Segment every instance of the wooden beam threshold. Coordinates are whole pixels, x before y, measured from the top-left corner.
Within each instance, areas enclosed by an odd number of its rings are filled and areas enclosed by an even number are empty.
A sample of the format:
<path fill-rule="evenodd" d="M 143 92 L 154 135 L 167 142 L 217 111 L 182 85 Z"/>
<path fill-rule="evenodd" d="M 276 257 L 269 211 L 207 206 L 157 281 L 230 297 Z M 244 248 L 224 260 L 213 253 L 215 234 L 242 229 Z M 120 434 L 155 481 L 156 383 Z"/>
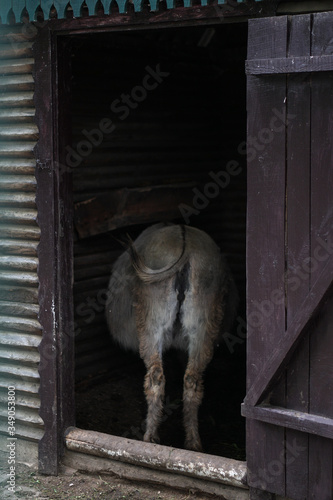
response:
<path fill-rule="evenodd" d="M 71 451 L 83 453 L 101 458 L 105 458 L 151 469 L 179 474 L 202 480 L 211 481 L 238 488 L 246 489 L 246 462 L 239 461 L 232 459 L 164 446 L 106 434 L 98 432 L 82 430 L 71 426 L 65 433 L 66 448 Z"/>
<path fill-rule="evenodd" d="M 321 416 L 278 407 L 268 406 L 270 405 L 254 406 L 254 407 L 243 403 L 241 407 L 241 412 L 244 417 L 257 420 L 275 425 L 293 429 L 299 431 L 321 436 L 327 438 L 333 439 L 333 419 Z"/>

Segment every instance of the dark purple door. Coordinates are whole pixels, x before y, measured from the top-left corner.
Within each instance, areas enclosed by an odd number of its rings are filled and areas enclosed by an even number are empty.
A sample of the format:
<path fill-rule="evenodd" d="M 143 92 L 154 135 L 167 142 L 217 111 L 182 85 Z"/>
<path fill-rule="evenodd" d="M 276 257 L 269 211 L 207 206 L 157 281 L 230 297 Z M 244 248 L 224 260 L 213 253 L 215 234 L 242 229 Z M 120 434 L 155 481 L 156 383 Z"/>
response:
<path fill-rule="evenodd" d="M 333 309 L 332 291 L 333 264 L 333 13 L 257 19 L 250 21 L 247 68 L 248 80 L 248 157 L 247 312 L 248 334 L 247 394 L 241 411 L 247 419 L 247 450 L 248 478 L 252 499 L 269 498 L 276 494 L 293 499 L 331 500 L 333 496 Z"/>

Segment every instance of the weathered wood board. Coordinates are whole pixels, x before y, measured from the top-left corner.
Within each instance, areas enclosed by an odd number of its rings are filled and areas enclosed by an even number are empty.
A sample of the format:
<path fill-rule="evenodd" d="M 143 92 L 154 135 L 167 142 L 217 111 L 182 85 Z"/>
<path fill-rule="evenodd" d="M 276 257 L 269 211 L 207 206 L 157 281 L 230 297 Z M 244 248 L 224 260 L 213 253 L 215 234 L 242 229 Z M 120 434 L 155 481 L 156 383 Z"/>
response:
<path fill-rule="evenodd" d="M 122 227 L 138 224 L 151 223 L 159 221 L 170 221 L 181 217 L 181 213 L 179 209 L 179 204 L 185 204 L 191 206 L 193 195 L 193 182 L 185 185 L 165 186 L 155 186 L 151 187 L 114 190 L 106 194 L 100 194 L 93 198 L 75 204 L 75 211 L 74 215 L 75 227 L 80 238 L 83 238 L 109 231 Z"/>

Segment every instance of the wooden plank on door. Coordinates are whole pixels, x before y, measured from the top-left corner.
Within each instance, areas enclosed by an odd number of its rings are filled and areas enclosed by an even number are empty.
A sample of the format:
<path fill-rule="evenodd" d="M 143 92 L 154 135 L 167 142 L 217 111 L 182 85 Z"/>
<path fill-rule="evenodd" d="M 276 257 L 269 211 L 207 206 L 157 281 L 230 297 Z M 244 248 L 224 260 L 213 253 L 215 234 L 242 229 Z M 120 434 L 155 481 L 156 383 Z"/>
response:
<path fill-rule="evenodd" d="M 271 351 L 271 355 L 266 362 L 260 369 L 256 378 L 252 385 L 248 390 L 245 400 L 246 404 L 250 404 L 254 405 L 263 401 L 269 390 L 272 390 L 272 386 L 275 380 L 279 377 L 289 361 L 305 331 L 309 326 L 313 318 L 317 315 L 328 296 L 332 288 L 333 278 L 333 259 L 331 255 L 329 256 L 315 281 L 311 287 L 309 294 L 305 298 L 287 329 L 281 336 L 277 343 Z M 332 250 L 330 242 L 328 243 L 321 239 L 322 250 L 329 249 L 326 254 L 330 254 Z"/>
<path fill-rule="evenodd" d="M 311 282 L 315 281 L 330 255 L 329 245 L 332 241 L 333 233 L 332 189 L 333 183 L 333 146 L 332 142 L 333 132 L 333 73 L 319 73 L 312 75 L 311 120 L 311 259 L 309 263 L 311 270 Z M 330 309 L 327 305 L 318 317 L 318 322 L 311 333 L 310 344 L 310 412 L 332 417 L 333 407 L 332 395 L 333 371 L 332 367 L 333 347 L 333 338 L 331 334 L 333 319 Z M 333 484 L 333 450 L 332 441 L 323 438 L 310 436 L 309 459 L 310 474 L 309 481 L 309 498 L 321 500 L 328 500 L 332 498 Z M 313 15 L 312 38 L 312 55 L 317 56 L 333 53 L 333 25 L 331 12 Z M 323 245 L 323 241 L 326 246 L 326 254 Z"/>
<path fill-rule="evenodd" d="M 247 232 L 248 308 L 247 312 L 248 334 L 248 387 L 250 387 L 259 372 L 261 367 L 270 357 L 273 347 L 284 332 L 285 324 L 284 281 L 285 181 L 285 134 L 286 112 L 286 76 L 279 75 L 267 77 L 248 76 L 248 96 L 247 100 L 248 114 L 248 223 Z M 247 457 L 249 485 L 255 488 L 269 491 L 281 495 L 285 494 L 285 469 L 280 458 L 284 455 L 284 429 L 253 420 L 247 420 Z M 287 39 L 287 17 L 253 20 L 249 25 L 248 59 L 286 57 Z M 284 405 L 284 389 L 279 394 L 279 404 Z M 277 303 L 271 295 L 272 291 L 282 299 Z"/>
<path fill-rule="evenodd" d="M 310 278 L 309 273 L 305 272 L 302 265 L 310 257 L 310 98 L 310 75 L 288 75 L 287 86 L 287 107 L 288 113 L 292 118 L 287 128 L 287 142 L 286 193 L 287 199 L 286 226 L 287 270 L 286 281 L 287 329 L 309 291 L 310 287 Z M 308 484 L 308 435 L 291 429 L 286 429 L 286 496 L 298 500 L 306 499 Z M 308 413 L 309 407 L 308 385 L 309 381 L 309 337 L 308 332 L 301 342 L 298 349 L 295 353 L 286 374 L 286 408 Z M 291 18 L 289 37 L 288 57 L 310 56 L 310 40 L 311 18 L 310 14 Z M 298 450 L 303 450 L 295 456 L 294 452 L 295 442 Z"/>

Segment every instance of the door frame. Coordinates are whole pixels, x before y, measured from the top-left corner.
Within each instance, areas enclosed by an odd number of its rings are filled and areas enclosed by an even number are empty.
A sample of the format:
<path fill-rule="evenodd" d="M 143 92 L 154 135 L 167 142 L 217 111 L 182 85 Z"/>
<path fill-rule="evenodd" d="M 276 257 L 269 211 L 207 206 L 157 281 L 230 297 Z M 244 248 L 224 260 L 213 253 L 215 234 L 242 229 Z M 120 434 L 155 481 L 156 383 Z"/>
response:
<path fill-rule="evenodd" d="M 35 149 L 37 190 L 36 201 L 39 225 L 41 232 L 38 254 L 39 300 L 40 308 L 39 319 L 43 331 L 40 347 L 40 395 L 41 405 L 40 414 L 44 421 L 45 433 L 39 444 L 39 469 L 41 473 L 54 475 L 58 473 L 60 461 L 65 449 L 64 437 L 66 429 L 75 425 L 74 382 L 74 339 L 75 335 L 72 293 L 73 276 L 72 261 L 73 250 L 72 231 L 72 191 L 71 168 L 67 167 L 64 153 L 66 145 L 70 143 L 70 128 L 66 120 L 66 111 L 70 105 L 70 92 L 69 88 L 71 37 L 75 35 L 164 28 L 180 28 L 186 26 L 202 26 L 229 22 L 246 21 L 249 17 L 275 15 L 277 0 L 265 4 L 253 2 L 216 6 L 177 8 L 151 14 L 147 12 L 119 14 L 72 19 L 53 20 L 35 24 L 38 32 L 34 46 L 35 70 L 34 68 L 36 120 L 39 130 L 39 139 Z"/>

